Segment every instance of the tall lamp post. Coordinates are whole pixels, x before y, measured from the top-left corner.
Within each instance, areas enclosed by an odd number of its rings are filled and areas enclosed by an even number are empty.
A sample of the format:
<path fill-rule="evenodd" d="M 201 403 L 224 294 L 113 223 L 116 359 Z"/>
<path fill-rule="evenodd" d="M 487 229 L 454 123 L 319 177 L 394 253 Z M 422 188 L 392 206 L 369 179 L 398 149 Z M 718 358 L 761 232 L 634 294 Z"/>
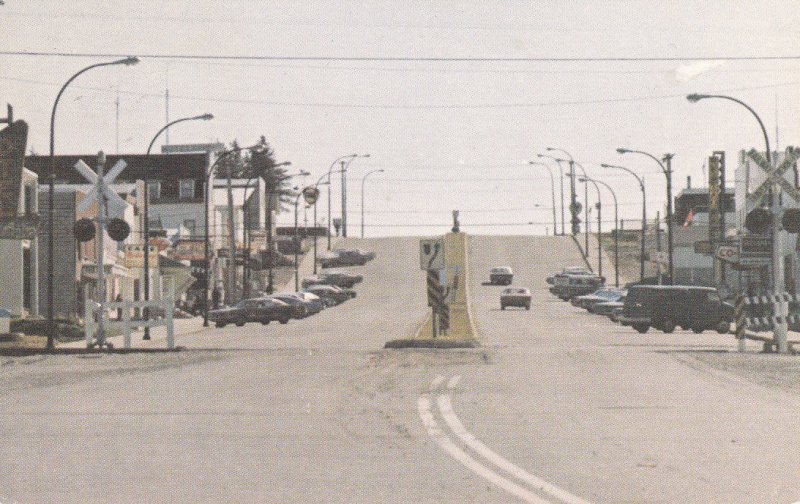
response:
<path fill-rule="evenodd" d="M 547 158 L 556 161 L 559 169 L 560 175 L 559 179 L 560 185 L 560 193 L 561 215 L 561 236 L 565 235 L 565 218 L 564 195 L 564 175 L 563 168 L 560 161 L 555 157 L 541 154 L 537 154 L 537 157 L 542 158 Z M 556 234 L 554 231 L 554 235 Z"/>
<path fill-rule="evenodd" d="M 145 161 L 143 199 L 144 198 L 143 208 L 144 248 L 143 266 L 144 272 L 144 283 L 143 290 L 145 302 L 149 301 L 149 282 L 150 276 L 149 259 L 149 190 L 150 164 L 148 158 Z M 153 146 L 158 137 L 171 126 L 181 122 L 201 120 L 211 120 L 214 116 L 207 112 L 206 114 L 178 119 L 170 122 L 160 129 L 153 137 L 148 147 L 146 154 L 149 157 Z M 149 325 L 145 325 L 143 340 L 151 340 Z M 149 306 L 144 306 L 143 316 L 146 323 L 149 319 Z"/>
<path fill-rule="evenodd" d="M 362 177 L 361 184 L 361 238 L 364 238 L 365 227 L 364 220 L 365 214 L 364 205 L 365 201 L 364 194 L 365 182 L 368 176 L 374 173 L 381 173 L 385 171 L 384 169 L 376 169 L 378 170 L 373 170 L 367 173 Z"/>
<path fill-rule="evenodd" d="M 317 189 L 319 185 L 326 185 L 330 186 L 330 175 L 333 174 L 338 173 L 338 169 L 337 171 L 325 173 L 322 175 L 314 185 Z M 314 257 L 313 272 L 316 276 L 318 269 L 317 259 L 318 255 L 318 248 L 317 244 L 318 240 L 317 234 L 315 232 L 314 237 L 313 247 L 314 253 Z M 314 205 L 314 212 L 313 214 L 314 226 L 317 227 L 317 210 L 318 198 Z M 326 182 L 321 181 L 325 178 L 327 178 Z M 328 199 L 330 211 L 330 198 L 329 201 Z M 330 240 L 330 235 L 328 236 L 329 240 Z"/>
<path fill-rule="evenodd" d="M 346 176 L 349 165 L 356 157 L 366 158 L 370 158 L 370 153 L 362 155 L 357 155 L 346 162 L 342 161 L 341 180 L 341 186 L 342 222 L 342 237 L 347 237 L 347 191 Z"/>
<path fill-rule="evenodd" d="M 48 229 L 47 292 L 47 349 L 55 349 L 55 328 L 53 303 L 54 299 L 54 251 L 55 247 L 54 236 L 54 218 L 55 180 L 56 176 L 55 163 L 55 119 L 57 107 L 61 97 L 69 84 L 82 74 L 92 69 L 105 66 L 120 65 L 132 66 L 140 61 L 135 57 L 129 57 L 123 59 L 90 65 L 71 76 L 59 90 L 52 108 L 50 126 L 50 172 L 48 178 Z"/>
<path fill-rule="evenodd" d="M 243 203 L 242 206 L 244 219 L 243 232 L 243 236 L 245 244 L 245 252 L 246 256 L 243 268 L 243 288 L 245 297 L 248 297 L 250 293 L 249 283 L 250 277 L 250 239 L 251 235 L 248 224 L 249 218 L 249 213 L 246 209 L 246 204 L 248 197 L 247 192 L 253 180 L 260 176 L 260 174 L 253 174 L 246 183 L 244 189 Z M 270 170 L 278 167 L 291 165 L 291 161 L 285 161 L 271 166 Z M 301 170 L 297 175 L 304 176 L 308 175 L 309 173 Z M 265 194 L 265 198 L 271 199 L 272 193 Z M 266 229 L 266 221 L 265 226 Z"/>
<path fill-rule="evenodd" d="M 614 255 L 615 257 L 614 261 L 615 269 L 615 286 L 619 288 L 619 230 L 618 207 L 617 198 L 615 192 L 610 185 L 599 179 L 586 178 L 582 178 L 581 181 L 588 180 L 606 187 L 612 195 L 614 201 L 615 217 L 614 245 L 615 251 Z"/>
<path fill-rule="evenodd" d="M 547 147 L 546 151 L 556 151 L 564 153 L 569 159 L 569 163 L 570 169 L 569 173 L 570 183 L 570 200 L 571 224 L 571 232 L 574 236 L 579 233 L 579 227 L 580 223 L 579 214 L 579 209 L 576 192 L 575 183 L 574 161 L 572 155 L 568 152 L 562 149 Z"/>
<path fill-rule="evenodd" d="M 781 296 L 785 289 L 783 247 L 783 236 L 781 232 L 780 221 L 776 216 L 780 209 L 780 203 L 774 191 L 770 190 L 769 197 L 769 204 L 773 213 L 772 234 L 772 255 L 773 291 L 776 296 Z M 703 99 L 716 98 L 732 101 L 746 108 L 756 119 L 761 129 L 764 139 L 766 150 L 766 159 L 769 165 L 772 166 L 771 150 L 766 129 L 761 119 L 754 109 L 742 101 L 733 97 L 724 95 L 691 94 L 686 96 L 689 102 L 695 103 Z M 774 324 L 774 337 L 779 353 L 788 353 L 787 333 L 788 329 L 786 321 L 786 302 L 775 302 L 774 315 L 783 321 Z M 744 352 L 744 339 L 739 341 L 739 350 Z M 797 172 L 795 172 L 795 181 L 797 181 Z"/>
<path fill-rule="evenodd" d="M 244 150 L 256 150 L 264 146 L 260 143 L 247 147 L 239 147 L 223 151 L 219 154 L 208 170 L 205 174 L 204 190 L 205 224 L 205 242 L 204 246 L 205 264 L 205 273 L 206 283 L 205 294 L 204 319 L 203 326 L 208 327 L 208 313 L 210 304 L 209 295 L 211 291 L 210 286 L 210 245 L 209 232 L 210 224 L 209 207 L 211 203 L 210 199 L 214 192 L 210 190 L 210 178 L 220 161 L 237 152 Z"/>
<path fill-rule="evenodd" d="M 634 176 L 638 182 L 642 193 L 642 222 L 640 254 L 640 281 L 644 279 L 645 247 L 646 219 L 646 192 L 644 183 L 642 178 L 630 169 L 621 166 L 606 164 L 600 165 L 605 168 L 621 169 Z"/>
<path fill-rule="evenodd" d="M 557 232 L 556 204 L 555 195 L 555 191 L 554 176 L 550 167 L 550 166 L 545 163 L 541 162 L 529 161 L 529 165 L 539 165 L 544 166 L 547 170 L 550 177 L 551 185 L 552 210 L 553 218 L 553 234 L 555 235 Z M 561 178 L 563 179 L 563 175 Z"/>
<path fill-rule="evenodd" d="M 598 275 L 602 277 L 602 245 L 601 241 L 602 233 L 602 226 L 601 211 L 602 207 L 601 200 L 601 195 L 599 187 L 595 180 L 594 180 L 585 176 L 578 179 L 581 183 L 588 184 L 590 181 L 594 186 L 597 193 L 597 202 L 596 206 L 597 210 L 597 217 L 598 229 L 597 233 L 598 237 Z"/>
<path fill-rule="evenodd" d="M 668 241 L 668 261 L 669 283 L 670 285 L 674 284 L 673 275 L 674 271 L 673 258 L 673 214 L 672 181 L 672 175 L 671 160 L 674 154 L 664 154 L 663 158 L 663 162 L 654 156 L 644 151 L 634 150 L 622 148 L 618 148 L 617 151 L 620 154 L 634 153 L 646 156 L 657 162 L 666 178 L 667 204 L 667 219 Z"/>
<path fill-rule="evenodd" d="M 328 184 L 327 199 L 328 203 L 327 230 L 328 228 L 327 235 L 328 233 L 327 242 L 327 250 L 330 251 L 331 249 L 331 215 L 332 211 L 331 206 L 331 184 Z M 331 164 L 327 173 L 328 181 L 331 182 L 330 176 L 335 165 L 340 162 L 346 159 L 358 157 L 358 154 L 349 154 L 338 158 Z"/>

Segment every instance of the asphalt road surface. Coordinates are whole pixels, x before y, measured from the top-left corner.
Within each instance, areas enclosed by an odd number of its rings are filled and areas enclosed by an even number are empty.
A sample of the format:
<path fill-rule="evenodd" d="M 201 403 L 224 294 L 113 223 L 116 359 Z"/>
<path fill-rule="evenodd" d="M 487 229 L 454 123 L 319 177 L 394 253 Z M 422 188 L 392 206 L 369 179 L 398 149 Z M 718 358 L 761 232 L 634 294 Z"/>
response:
<path fill-rule="evenodd" d="M 800 500 L 800 395 L 797 357 L 736 354 L 734 338 L 711 333 L 639 334 L 561 302 L 546 291 L 545 276 L 563 267 L 580 263 L 574 243 L 566 238 L 472 237 L 471 251 L 473 311 L 484 346 L 467 350 L 381 350 L 385 340 L 409 336 L 426 315 L 424 274 L 418 268 L 418 239 L 350 240 L 349 244 L 375 250 L 378 258 L 359 270 L 365 277 L 356 299 L 305 320 L 280 325 L 213 328 L 177 339 L 188 351 L 166 354 L 0 358 L 0 503 L 87 502 L 771 502 L 791 503 Z M 499 287 L 484 286 L 490 266 L 513 266 L 516 285 L 531 287 L 534 295 L 532 310 L 499 310 Z"/>

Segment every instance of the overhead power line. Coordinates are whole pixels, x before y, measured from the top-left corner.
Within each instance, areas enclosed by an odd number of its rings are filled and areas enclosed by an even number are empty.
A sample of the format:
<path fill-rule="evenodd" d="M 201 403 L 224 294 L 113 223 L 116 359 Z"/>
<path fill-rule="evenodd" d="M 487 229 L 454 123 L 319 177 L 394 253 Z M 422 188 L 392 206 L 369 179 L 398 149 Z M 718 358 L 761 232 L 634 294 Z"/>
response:
<path fill-rule="evenodd" d="M 630 62 L 684 61 L 726 60 L 735 61 L 781 61 L 800 60 L 800 55 L 713 55 L 691 56 L 653 56 L 649 57 L 623 56 L 597 57 L 458 57 L 436 56 L 427 57 L 409 56 L 329 56 L 251 55 L 225 55 L 168 53 L 164 54 L 144 53 L 106 53 L 27 51 L 7 51 L 0 51 L 0 56 L 43 57 L 89 58 L 122 58 L 132 56 L 151 59 L 259 61 L 338 61 L 361 62 L 487 62 L 518 63 L 541 62 Z"/>

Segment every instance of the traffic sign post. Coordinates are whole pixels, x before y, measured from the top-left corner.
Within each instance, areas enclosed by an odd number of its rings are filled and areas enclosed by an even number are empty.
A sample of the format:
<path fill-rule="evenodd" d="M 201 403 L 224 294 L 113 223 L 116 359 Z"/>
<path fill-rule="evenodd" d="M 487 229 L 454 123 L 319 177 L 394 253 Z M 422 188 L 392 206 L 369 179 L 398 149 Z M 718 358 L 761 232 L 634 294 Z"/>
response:
<path fill-rule="evenodd" d="M 105 231 L 110 216 L 116 218 L 123 215 L 127 204 L 120 196 L 109 187 L 126 166 L 125 161 L 119 160 L 108 173 L 104 175 L 104 168 L 106 160 L 104 152 L 100 151 L 97 157 L 97 168 L 95 173 L 80 159 L 73 167 L 93 186 L 77 209 L 77 213 L 84 213 L 96 202 L 98 207 L 96 219 L 98 226 L 98 232 L 96 238 L 97 300 L 100 307 L 97 324 L 96 337 L 96 345 L 100 348 L 107 347 L 105 326 L 106 308 L 106 290 L 104 257 L 105 253 L 104 244 Z"/>
<path fill-rule="evenodd" d="M 771 226 L 772 244 L 771 251 L 772 273 L 772 284 L 775 300 L 773 304 L 776 321 L 774 325 L 774 338 L 777 348 L 780 353 L 788 352 L 786 312 L 788 307 L 787 303 L 781 300 L 780 295 L 784 290 L 784 255 L 783 232 L 779 217 L 782 210 L 780 195 L 782 191 L 797 202 L 800 202 L 800 191 L 785 179 L 785 174 L 794 164 L 800 156 L 800 151 L 788 148 L 781 163 L 774 166 L 755 149 L 751 149 L 748 153 L 748 157 L 767 174 L 766 180 L 747 197 L 747 203 L 753 206 L 760 207 L 765 203 L 764 199 L 768 194 L 770 210 L 772 218 Z"/>

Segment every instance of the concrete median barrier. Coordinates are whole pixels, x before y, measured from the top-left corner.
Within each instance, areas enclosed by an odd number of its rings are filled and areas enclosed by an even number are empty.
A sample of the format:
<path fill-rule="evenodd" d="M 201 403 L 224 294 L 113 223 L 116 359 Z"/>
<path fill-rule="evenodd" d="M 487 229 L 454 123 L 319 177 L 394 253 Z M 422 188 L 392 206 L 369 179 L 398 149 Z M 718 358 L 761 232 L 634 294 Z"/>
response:
<path fill-rule="evenodd" d="M 449 233 L 443 236 L 444 253 L 447 275 L 447 285 L 450 289 L 448 297 L 449 319 L 449 327 L 445 332 L 439 331 L 437 337 L 433 337 L 433 318 L 430 312 L 411 338 L 394 340 L 386 343 L 385 348 L 470 348 L 478 346 L 478 336 L 471 312 L 469 291 L 470 287 L 469 275 L 468 236 L 464 233 Z"/>

